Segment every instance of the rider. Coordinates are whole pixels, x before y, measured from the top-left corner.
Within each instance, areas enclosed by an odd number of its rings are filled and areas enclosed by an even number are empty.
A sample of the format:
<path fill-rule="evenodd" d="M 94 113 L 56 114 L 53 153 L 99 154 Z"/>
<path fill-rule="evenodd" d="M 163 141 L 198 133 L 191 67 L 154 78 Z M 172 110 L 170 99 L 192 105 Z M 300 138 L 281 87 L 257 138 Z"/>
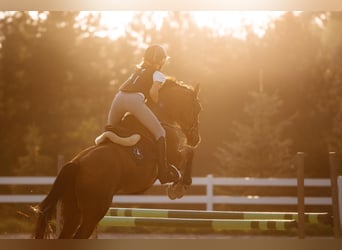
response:
<path fill-rule="evenodd" d="M 126 112 L 129 112 L 135 116 L 154 136 L 157 142 L 158 164 L 158 178 L 162 184 L 164 183 L 177 181 L 179 177 L 178 173 L 172 165 L 168 164 L 166 153 L 166 133 L 159 120 L 146 104 L 146 102 L 152 100 L 156 105 L 158 102 L 159 94 L 159 90 L 166 80 L 165 76 L 160 70 L 168 58 L 165 48 L 160 45 L 156 44 L 148 47 L 145 52 L 142 62 L 137 66 L 135 71 L 131 75 L 120 87 L 112 102 L 108 117 L 108 125 L 115 126 L 118 124 Z"/>

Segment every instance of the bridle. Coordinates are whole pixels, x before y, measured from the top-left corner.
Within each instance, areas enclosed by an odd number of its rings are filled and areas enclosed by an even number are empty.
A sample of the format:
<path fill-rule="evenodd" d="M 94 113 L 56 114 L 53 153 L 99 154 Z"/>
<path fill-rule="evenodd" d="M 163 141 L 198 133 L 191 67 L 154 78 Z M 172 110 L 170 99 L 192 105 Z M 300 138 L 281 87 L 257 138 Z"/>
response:
<path fill-rule="evenodd" d="M 198 130 L 198 122 L 195 120 L 194 120 L 191 126 L 192 127 L 186 128 L 182 128 L 182 129 L 186 135 L 189 135 L 194 136 L 194 135 Z"/>
<path fill-rule="evenodd" d="M 187 128 L 182 127 L 181 125 L 177 125 L 165 122 L 161 122 L 162 126 L 164 127 L 168 127 L 174 129 L 181 129 L 186 134 L 194 134 L 198 129 L 198 123 L 194 121 L 191 127 Z"/>

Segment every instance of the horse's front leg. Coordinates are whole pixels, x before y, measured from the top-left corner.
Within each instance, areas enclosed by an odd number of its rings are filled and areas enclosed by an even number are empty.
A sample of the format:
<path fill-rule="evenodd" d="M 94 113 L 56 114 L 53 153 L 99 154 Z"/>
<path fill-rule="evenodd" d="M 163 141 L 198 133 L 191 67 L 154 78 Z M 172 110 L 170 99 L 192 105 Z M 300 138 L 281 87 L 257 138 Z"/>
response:
<path fill-rule="evenodd" d="M 182 166 L 181 171 L 182 174 L 181 179 L 180 181 L 182 185 L 186 185 L 190 186 L 192 183 L 192 164 L 194 156 L 194 150 L 193 148 L 188 146 L 183 146 L 185 147 L 181 150 L 180 151 L 182 163 L 181 166 Z"/>
<path fill-rule="evenodd" d="M 177 164 L 178 169 L 181 171 L 181 177 L 179 181 L 168 186 L 168 192 L 167 192 L 170 199 L 174 199 L 183 197 L 192 183 L 192 163 L 194 155 L 194 149 L 191 147 L 185 146 L 180 150 L 178 152 L 178 156 L 179 156 Z"/>

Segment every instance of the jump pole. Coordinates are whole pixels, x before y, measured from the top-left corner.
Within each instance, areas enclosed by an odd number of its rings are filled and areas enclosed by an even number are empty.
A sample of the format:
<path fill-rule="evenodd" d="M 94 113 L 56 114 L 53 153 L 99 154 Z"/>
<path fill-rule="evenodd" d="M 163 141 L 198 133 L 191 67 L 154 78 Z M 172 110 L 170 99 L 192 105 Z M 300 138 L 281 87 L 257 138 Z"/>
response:
<path fill-rule="evenodd" d="M 132 217 L 143 217 L 166 218 L 177 218 L 200 219 L 218 219 L 261 220 L 293 220 L 298 221 L 298 212 L 255 212 L 233 211 L 215 211 L 193 210 L 164 209 L 157 209 L 135 208 L 110 208 L 106 215 L 109 216 Z M 332 224 L 332 218 L 330 214 L 326 213 L 305 213 L 304 218 L 305 218 L 305 222 L 315 224 L 321 223 L 324 224 Z"/>
<path fill-rule="evenodd" d="M 120 227 L 152 227 L 150 226 L 173 228 L 181 228 L 204 229 L 216 232 L 227 231 L 253 231 L 251 230 L 266 231 L 274 230 L 281 231 L 285 231 L 297 228 L 297 223 L 293 220 L 248 220 L 226 219 L 199 219 L 177 218 L 166 218 L 144 217 L 137 217 L 105 216 L 99 223 L 100 226 Z"/>

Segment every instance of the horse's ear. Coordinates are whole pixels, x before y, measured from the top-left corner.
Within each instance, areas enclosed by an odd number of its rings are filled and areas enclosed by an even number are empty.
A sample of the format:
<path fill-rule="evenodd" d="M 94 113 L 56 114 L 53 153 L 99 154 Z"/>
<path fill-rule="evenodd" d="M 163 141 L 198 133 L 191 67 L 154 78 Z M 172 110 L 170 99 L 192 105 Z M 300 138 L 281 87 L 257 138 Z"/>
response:
<path fill-rule="evenodd" d="M 200 89 L 200 83 L 197 83 L 194 88 L 194 92 L 197 97 Z"/>

